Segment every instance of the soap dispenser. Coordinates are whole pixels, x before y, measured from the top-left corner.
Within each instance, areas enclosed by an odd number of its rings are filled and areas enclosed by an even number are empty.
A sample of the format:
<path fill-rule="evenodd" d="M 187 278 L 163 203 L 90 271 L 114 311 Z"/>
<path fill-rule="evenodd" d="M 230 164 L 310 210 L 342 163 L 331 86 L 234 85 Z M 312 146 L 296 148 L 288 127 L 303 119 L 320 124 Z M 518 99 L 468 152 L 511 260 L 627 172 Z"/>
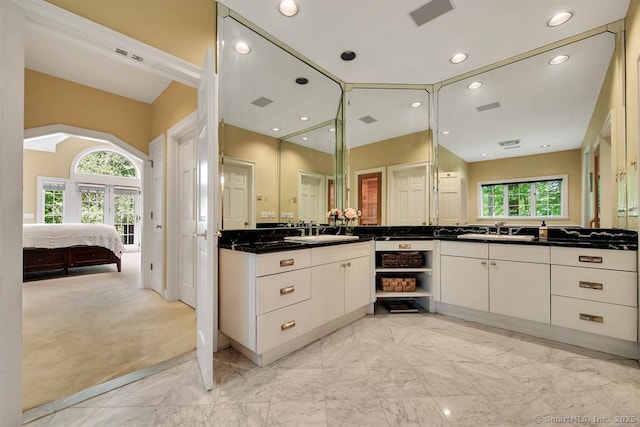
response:
<path fill-rule="evenodd" d="M 539 240 L 547 240 L 548 236 L 548 229 L 544 220 L 543 220 L 541 225 L 539 228 Z"/>

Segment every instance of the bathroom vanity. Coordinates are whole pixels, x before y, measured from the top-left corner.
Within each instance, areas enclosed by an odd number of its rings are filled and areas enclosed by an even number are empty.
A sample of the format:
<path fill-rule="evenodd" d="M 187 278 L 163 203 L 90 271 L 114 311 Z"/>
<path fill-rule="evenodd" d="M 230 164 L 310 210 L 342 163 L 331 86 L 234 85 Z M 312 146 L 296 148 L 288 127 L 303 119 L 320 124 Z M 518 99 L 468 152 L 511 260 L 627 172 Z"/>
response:
<path fill-rule="evenodd" d="M 233 346 L 259 365 L 266 365 L 331 332 L 364 315 L 385 312 L 374 308 L 374 303 L 389 299 L 412 299 L 430 312 L 447 315 L 631 358 L 638 359 L 638 289 L 637 234 L 628 231 L 552 230 L 547 241 L 527 238 L 529 230 L 518 229 L 520 236 L 488 234 L 484 239 L 479 229 L 423 226 L 419 227 L 360 227 L 355 230 L 360 239 L 333 242 L 328 238 L 306 243 L 287 241 L 281 236 L 296 230 L 261 232 L 223 232 L 220 248 L 220 331 L 228 337 Z M 381 278 L 391 276 L 405 277 L 416 286 L 407 292 L 381 291 Z M 385 264 L 382 257 L 409 254 L 418 261 L 412 265 Z"/>

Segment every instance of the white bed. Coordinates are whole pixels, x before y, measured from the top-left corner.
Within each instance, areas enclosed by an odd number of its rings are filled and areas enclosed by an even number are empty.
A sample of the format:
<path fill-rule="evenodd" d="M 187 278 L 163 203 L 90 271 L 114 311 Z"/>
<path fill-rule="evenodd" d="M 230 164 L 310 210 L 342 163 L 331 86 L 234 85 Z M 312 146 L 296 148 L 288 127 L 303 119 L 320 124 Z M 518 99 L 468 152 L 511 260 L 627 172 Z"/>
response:
<path fill-rule="evenodd" d="M 124 246 L 115 228 L 111 226 L 100 224 L 23 224 L 23 245 L 24 273 L 31 272 L 58 269 L 64 269 L 66 273 L 72 267 L 95 265 L 115 263 L 119 272 L 121 269 L 121 257 L 124 251 Z"/>

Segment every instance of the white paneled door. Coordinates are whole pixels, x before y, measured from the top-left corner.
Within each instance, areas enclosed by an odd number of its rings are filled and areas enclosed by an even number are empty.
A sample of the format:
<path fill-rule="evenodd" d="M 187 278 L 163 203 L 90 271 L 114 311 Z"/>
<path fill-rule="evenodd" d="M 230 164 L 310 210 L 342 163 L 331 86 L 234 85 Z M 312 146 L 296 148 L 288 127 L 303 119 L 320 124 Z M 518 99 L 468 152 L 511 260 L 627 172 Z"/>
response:
<path fill-rule="evenodd" d="M 243 162 L 234 161 L 230 159 L 224 159 L 224 166 L 223 224 L 225 229 L 235 229 L 252 228 L 254 225 L 250 213 L 254 209 L 250 209 L 252 197 L 253 165 Z"/>
<path fill-rule="evenodd" d="M 317 174 L 311 173 L 300 172 L 299 177 L 299 219 L 307 222 L 314 221 L 321 223 L 326 221 L 325 214 L 325 197 L 324 190 L 325 176 Z"/>
<path fill-rule="evenodd" d="M 218 304 L 217 285 L 218 280 L 217 249 L 217 224 L 216 210 L 218 173 L 217 91 L 217 79 L 214 73 L 214 59 L 213 50 L 209 47 L 203 64 L 201 82 L 198 92 L 197 150 L 196 238 L 196 275 L 197 357 L 204 385 L 207 390 L 213 389 L 213 352 L 217 345 L 217 308 Z"/>
<path fill-rule="evenodd" d="M 196 229 L 196 141 L 195 134 L 191 133 L 180 139 L 179 146 L 179 192 L 178 196 L 179 204 L 180 232 L 179 255 L 180 259 L 179 268 L 179 299 L 192 307 L 196 307 L 195 255 L 196 251 L 196 239 L 194 233 Z"/>
<path fill-rule="evenodd" d="M 389 223 L 396 225 L 428 225 L 429 212 L 428 205 L 428 164 L 424 163 L 414 164 L 397 166 L 389 168 L 389 203 L 388 207 L 389 217 Z"/>
<path fill-rule="evenodd" d="M 150 210 L 151 234 L 150 257 L 150 278 L 151 288 L 155 291 L 164 296 L 164 233 L 163 229 L 164 219 L 164 141 L 158 141 L 150 144 L 149 157 L 151 169 L 151 191 Z"/>

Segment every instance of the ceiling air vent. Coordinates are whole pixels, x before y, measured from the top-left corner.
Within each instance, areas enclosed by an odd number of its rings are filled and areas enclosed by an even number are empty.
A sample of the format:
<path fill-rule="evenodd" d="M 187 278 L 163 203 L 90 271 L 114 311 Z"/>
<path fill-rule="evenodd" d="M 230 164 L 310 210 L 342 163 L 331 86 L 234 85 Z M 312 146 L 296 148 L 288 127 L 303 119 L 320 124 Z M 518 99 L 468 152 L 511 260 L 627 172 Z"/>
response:
<path fill-rule="evenodd" d="M 510 140 L 508 141 L 498 142 L 498 145 L 504 148 L 505 149 L 510 149 L 519 148 L 520 141 L 518 140 Z"/>
<path fill-rule="evenodd" d="M 480 106 L 476 107 L 477 111 L 480 112 L 481 112 L 493 109 L 500 108 L 500 106 L 501 106 L 499 102 L 495 102 L 493 103 L 487 104 Z"/>
<path fill-rule="evenodd" d="M 274 101 L 264 97 L 260 97 L 252 102 L 251 104 L 255 105 L 259 107 L 264 107 L 274 102 Z"/>
<path fill-rule="evenodd" d="M 371 116 L 367 115 L 368 116 L 360 117 L 362 118 L 358 119 L 366 124 L 370 124 L 376 122 L 377 120 Z"/>
<path fill-rule="evenodd" d="M 409 13 L 417 26 L 421 26 L 435 19 L 452 10 L 453 10 L 453 6 L 450 0 L 433 0 Z"/>

